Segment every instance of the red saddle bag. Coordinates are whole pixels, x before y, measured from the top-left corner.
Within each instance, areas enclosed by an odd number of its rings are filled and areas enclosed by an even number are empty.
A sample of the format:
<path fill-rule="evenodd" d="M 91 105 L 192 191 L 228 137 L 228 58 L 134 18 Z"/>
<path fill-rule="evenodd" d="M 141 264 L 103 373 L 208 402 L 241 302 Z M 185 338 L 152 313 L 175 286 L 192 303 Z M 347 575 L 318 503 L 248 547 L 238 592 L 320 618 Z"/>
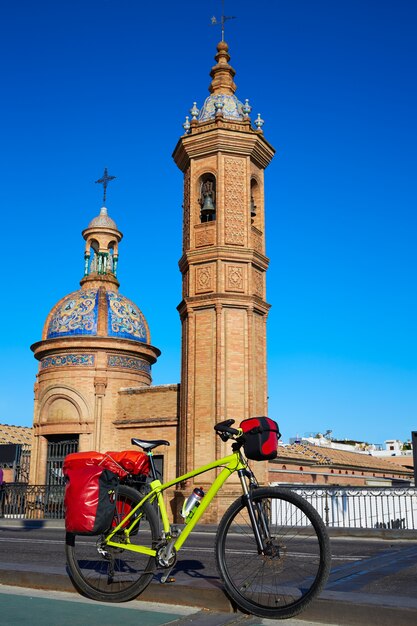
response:
<path fill-rule="evenodd" d="M 278 443 L 280 436 L 278 424 L 274 420 L 263 416 L 250 418 L 242 421 L 240 425 L 244 433 L 244 441 L 243 448 L 247 458 L 253 460 L 260 461 L 273 459 L 277 457 Z"/>

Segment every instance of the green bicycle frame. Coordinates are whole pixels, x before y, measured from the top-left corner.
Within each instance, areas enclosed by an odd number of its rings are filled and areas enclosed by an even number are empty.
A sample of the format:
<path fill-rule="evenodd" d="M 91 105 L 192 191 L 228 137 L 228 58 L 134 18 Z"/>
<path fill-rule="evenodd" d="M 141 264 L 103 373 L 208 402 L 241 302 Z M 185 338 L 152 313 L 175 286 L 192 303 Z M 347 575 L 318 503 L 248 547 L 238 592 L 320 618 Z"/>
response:
<path fill-rule="evenodd" d="M 143 497 L 140 501 L 105 538 L 104 544 L 156 557 L 156 550 L 137 545 L 131 544 L 129 538 L 130 533 L 140 521 L 141 515 L 134 517 L 136 513 L 146 501 L 153 502 L 156 498 L 161 515 L 163 531 L 167 538 L 170 534 L 170 525 L 162 493 L 167 489 L 179 483 L 219 467 L 224 467 L 205 495 L 196 511 L 174 543 L 174 549 L 178 552 L 216 495 L 226 481 L 233 473 L 246 468 L 239 452 L 235 452 L 230 455 L 196 469 L 173 480 L 163 484 L 157 479 L 150 483 L 151 491 Z M 124 534 L 124 542 L 113 541 L 114 535 L 122 530 Z M 134 516 L 131 524 L 126 528 L 126 522 Z"/>

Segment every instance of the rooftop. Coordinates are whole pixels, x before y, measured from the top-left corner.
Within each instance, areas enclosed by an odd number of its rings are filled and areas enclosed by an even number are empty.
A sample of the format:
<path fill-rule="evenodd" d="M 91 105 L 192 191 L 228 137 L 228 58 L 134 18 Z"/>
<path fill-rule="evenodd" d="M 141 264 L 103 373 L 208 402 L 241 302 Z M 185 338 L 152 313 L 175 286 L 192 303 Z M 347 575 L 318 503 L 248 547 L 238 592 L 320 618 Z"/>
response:
<path fill-rule="evenodd" d="M 279 447 L 277 460 L 278 462 L 293 461 L 302 462 L 309 465 L 313 465 L 328 466 L 333 465 L 361 469 L 369 471 L 404 473 L 412 475 L 412 471 L 393 461 L 388 461 L 383 458 L 371 456 L 370 454 L 365 454 L 315 446 L 307 443 L 298 443 Z"/>
<path fill-rule="evenodd" d="M 31 444 L 32 438 L 32 427 L 14 426 L 4 424 L 0 424 L 0 445 L 5 444 Z"/>

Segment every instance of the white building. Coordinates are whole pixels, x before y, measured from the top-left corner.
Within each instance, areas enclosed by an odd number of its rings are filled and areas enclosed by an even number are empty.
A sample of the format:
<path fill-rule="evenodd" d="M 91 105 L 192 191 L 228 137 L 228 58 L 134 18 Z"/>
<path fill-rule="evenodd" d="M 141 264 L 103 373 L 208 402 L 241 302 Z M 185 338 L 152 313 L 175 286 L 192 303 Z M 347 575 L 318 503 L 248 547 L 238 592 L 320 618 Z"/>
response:
<path fill-rule="evenodd" d="M 298 443 L 306 443 L 323 448 L 341 450 L 349 452 L 355 452 L 380 457 L 387 457 L 396 456 L 409 457 L 413 455 L 412 447 L 410 450 L 404 450 L 404 442 L 397 439 L 385 440 L 385 449 L 379 444 L 368 444 L 364 442 L 344 443 L 336 441 L 319 433 L 315 436 L 301 437 L 297 436 L 289 440 L 289 444 Z"/>

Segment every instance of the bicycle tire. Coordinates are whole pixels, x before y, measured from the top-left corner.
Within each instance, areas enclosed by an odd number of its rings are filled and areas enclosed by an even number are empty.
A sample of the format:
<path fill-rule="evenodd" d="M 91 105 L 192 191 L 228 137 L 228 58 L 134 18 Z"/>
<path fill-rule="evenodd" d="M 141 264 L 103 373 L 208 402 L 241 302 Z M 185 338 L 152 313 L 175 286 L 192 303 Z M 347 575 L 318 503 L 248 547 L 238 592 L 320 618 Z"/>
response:
<path fill-rule="evenodd" d="M 225 513 L 218 528 L 215 545 L 216 563 L 227 592 L 241 610 L 261 617 L 278 618 L 290 618 L 304 610 L 323 588 L 328 578 L 331 562 L 330 544 L 325 526 L 317 511 L 302 497 L 285 488 L 255 488 L 250 496 L 257 510 L 257 519 L 261 510 L 267 514 L 272 539 L 268 545 L 269 554 L 259 554 L 247 507 L 243 496 L 236 500 Z"/>
<path fill-rule="evenodd" d="M 76 589 L 84 595 L 95 600 L 107 602 L 123 602 L 131 600 L 144 591 L 151 581 L 156 567 L 156 558 L 126 550 L 103 545 L 103 536 L 84 536 L 67 533 L 65 546 L 67 562 L 70 577 Z M 130 536 L 130 543 L 150 547 L 154 547 L 158 539 L 159 531 L 158 517 L 152 505 L 146 502 L 142 508 L 144 514 L 137 527 Z M 118 525 L 123 518 L 142 498 L 139 492 L 125 485 L 121 485 L 118 491 L 115 515 L 113 519 L 112 526 Z M 111 563 L 114 569 L 111 573 Z"/>

